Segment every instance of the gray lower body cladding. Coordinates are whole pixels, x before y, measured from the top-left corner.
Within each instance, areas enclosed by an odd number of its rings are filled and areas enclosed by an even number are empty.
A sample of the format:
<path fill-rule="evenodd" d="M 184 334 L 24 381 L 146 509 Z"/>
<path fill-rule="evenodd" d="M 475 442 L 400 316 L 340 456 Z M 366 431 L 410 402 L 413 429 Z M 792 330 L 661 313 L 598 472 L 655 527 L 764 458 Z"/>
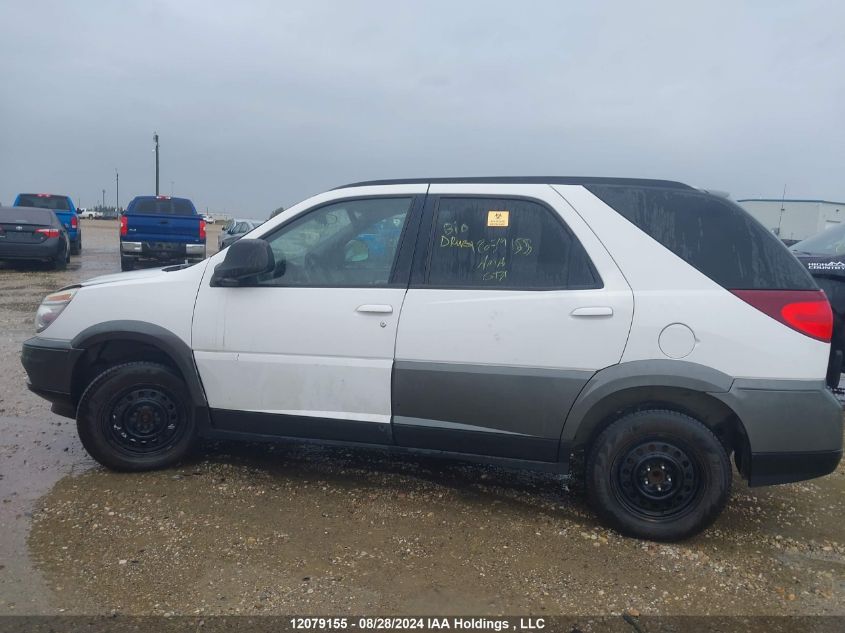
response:
<path fill-rule="evenodd" d="M 558 462 L 564 467 L 571 447 L 578 445 L 579 432 L 596 422 L 596 414 L 613 394 L 646 386 L 707 395 L 720 401 L 738 417 L 748 440 L 748 449 L 741 457 L 743 473 L 752 485 L 783 483 L 821 476 L 833 471 L 841 459 L 843 443 L 842 408 L 821 381 L 785 381 L 734 379 L 707 368 L 690 363 L 667 361 L 641 361 L 612 366 L 599 372 L 556 370 L 520 367 L 396 361 L 393 376 L 393 424 L 385 436 L 385 425 L 379 425 L 379 435 L 363 441 L 390 443 L 402 447 L 539 462 Z M 157 346 L 171 355 L 185 378 L 198 412 L 207 406 L 188 346 L 168 332 L 139 322 L 106 322 L 85 331 L 70 343 L 36 337 L 23 343 L 22 358 L 31 389 L 54 404 L 54 411 L 73 418 L 75 406 L 72 389 L 73 369 L 87 346 L 106 340 L 136 340 Z M 334 437 L 348 441 L 362 441 L 361 434 L 342 421 L 335 420 L 317 437 Z M 225 412 L 230 429 L 260 435 L 261 429 L 245 423 L 240 412 Z M 314 434 L 313 423 L 302 429 L 287 426 L 289 436 Z"/>
<path fill-rule="evenodd" d="M 750 460 L 743 468 L 751 486 L 792 482 L 825 475 L 833 471 L 841 460 L 843 443 L 843 414 L 841 405 L 821 381 L 783 381 L 736 379 L 728 392 L 711 394 L 731 408 L 741 421 L 748 439 L 749 454 L 742 458 Z"/>
<path fill-rule="evenodd" d="M 406 361 L 396 361 L 393 373 L 393 419 L 394 441 L 398 445 L 539 461 L 557 461 L 561 433 L 567 413 L 593 372 L 516 367 Z"/>
<path fill-rule="evenodd" d="M 784 483 L 818 477 L 834 471 L 842 455 L 843 431 L 841 406 L 821 381 L 786 381 L 734 379 L 713 369 L 691 363 L 674 361 L 641 361 L 616 365 L 595 373 L 520 367 L 396 361 L 393 380 L 393 438 L 397 445 L 541 461 L 566 460 L 570 448 L 577 445 L 584 427 L 598 423 L 591 418 L 606 399 L 624 390 L 647 387 L 672 389 L 676 398 L 679 390 L 708 395 L 723 402 L 739 418 L 749 443 L 742 468 L 752 486 Z"/>

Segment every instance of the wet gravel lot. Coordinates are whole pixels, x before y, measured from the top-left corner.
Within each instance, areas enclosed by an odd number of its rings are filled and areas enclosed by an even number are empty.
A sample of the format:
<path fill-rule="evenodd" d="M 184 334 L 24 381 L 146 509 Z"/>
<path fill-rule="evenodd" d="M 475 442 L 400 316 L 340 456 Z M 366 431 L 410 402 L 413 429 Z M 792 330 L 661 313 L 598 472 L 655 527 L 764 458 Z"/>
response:
<path fill-rule="evenodd" d="M 47 404 L 27 391 L 19 357 L 21 341 L 32 335 L 34 310 L 46 292 L 82 279 L 119 270 L 116 222 L 83 220 L 85 250 L 61 274 L 33 266 L 0 268 L 0 614 L 114 613 L 135 614 L 421 614 L 619 614 L 625 609 L 634 614 L 845 614 L 845 467 L 818 481 L 754 490 L 736 479 L 733 499 L 715 526 L 692 540 L 670 546 L 624 538 L 598 524 L 579 496 L 557 478 L 433 460 L 390 457 L 377 452 L 284 445 L 207 444 L 192 460 L 172 470 L 134 475 L 110 473 L 90 461 L 78 441 L 72 421 L 52 415 Z M 209 245 L 215 244 L 218 226 L 209 228 Z"/>

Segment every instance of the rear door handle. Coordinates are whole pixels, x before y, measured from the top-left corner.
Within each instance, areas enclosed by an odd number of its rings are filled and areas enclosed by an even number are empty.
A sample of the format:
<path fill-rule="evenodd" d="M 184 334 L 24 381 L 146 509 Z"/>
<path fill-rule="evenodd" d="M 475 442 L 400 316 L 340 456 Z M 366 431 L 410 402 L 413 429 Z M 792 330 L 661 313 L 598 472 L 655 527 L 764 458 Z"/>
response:
<path fill-rule="evenodd" d="M 360 313 L 390 314 L 394 311 L 391 305 L 373 304 L 365 304 L 358 307 L 356 311 Z"/>
<path fill-rule="evenodd" d="M 613 311 L 612 307 L 606 306 L 596 306 L 592 307 L 580 307 L 575 309 L 571 312 L 571 316 L 576 317 L 594 317 L 611 316 L 613 315 Z"/>

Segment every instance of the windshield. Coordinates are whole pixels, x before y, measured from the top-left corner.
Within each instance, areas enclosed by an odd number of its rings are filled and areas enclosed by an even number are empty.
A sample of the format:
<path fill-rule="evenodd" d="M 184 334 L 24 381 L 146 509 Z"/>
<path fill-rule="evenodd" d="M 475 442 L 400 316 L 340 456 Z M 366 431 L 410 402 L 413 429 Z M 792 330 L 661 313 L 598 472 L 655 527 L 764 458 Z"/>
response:
<path fill-rule="evenodd" d="M 71 210 L 66 196 L 43 194 L 20 194 L 17 201 L 16 206 L 42 208 L 56 210 Z"/>
<path fill-rule="evenodd" d="M 790 247 L 790 250 L 796 253 L 814 254 L 821 255 L 828 255 L 832 256 L 845 254 L 845 225 L 839 225 L 827 229 L 807 239 L 797 243 Z"/>

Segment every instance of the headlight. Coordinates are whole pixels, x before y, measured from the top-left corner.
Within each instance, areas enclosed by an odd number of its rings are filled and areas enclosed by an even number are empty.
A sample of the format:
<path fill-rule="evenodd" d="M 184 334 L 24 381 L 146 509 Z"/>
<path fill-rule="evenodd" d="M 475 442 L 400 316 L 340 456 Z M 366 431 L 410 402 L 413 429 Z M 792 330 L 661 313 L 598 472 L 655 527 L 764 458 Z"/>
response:
<path fill-rule="evenodd" d="M 35 319 L 36 331 L 39 333 L 45 329 L 54 321 L 55 321 L 77 292 L 78 288 L 70 288 L 58 291 L 46 296 L 37 310 Z"/>

